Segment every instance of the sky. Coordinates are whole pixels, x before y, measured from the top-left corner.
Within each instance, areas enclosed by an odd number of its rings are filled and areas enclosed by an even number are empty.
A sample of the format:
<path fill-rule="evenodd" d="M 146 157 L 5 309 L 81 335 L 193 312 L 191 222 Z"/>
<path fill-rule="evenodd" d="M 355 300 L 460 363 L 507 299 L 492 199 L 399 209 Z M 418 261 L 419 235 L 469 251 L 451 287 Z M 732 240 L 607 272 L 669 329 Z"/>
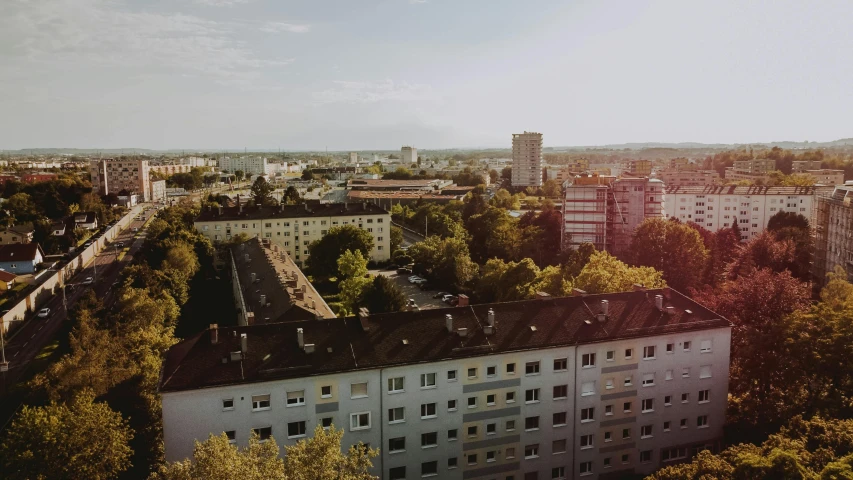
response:
<path fill-rule="evenodd" d="M 510 148 L 512 133 L 541 131 L 546 146 L 573 146 L 639 142 L 742 143 L 780 141 L 824 141 L 853 137 L 853 32 L 849 25 L 853 4 L 849 0 L 816 2 L 719 0 L 712 1 L 436 0 L 0 0 L 0 149 L 47 148 L 89 148 L 347 150 L 397 149 L 404 144 L 426 149 L 487 147 Z"/>

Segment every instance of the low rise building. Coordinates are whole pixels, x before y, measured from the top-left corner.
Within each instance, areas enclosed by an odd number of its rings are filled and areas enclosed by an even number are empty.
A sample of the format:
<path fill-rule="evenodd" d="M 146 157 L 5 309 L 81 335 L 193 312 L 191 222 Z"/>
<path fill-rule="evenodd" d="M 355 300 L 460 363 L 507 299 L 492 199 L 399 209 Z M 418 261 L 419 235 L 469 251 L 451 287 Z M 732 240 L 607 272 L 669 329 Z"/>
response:
<path fill-rule="evenodd" d="M 816 170 L 807 170 L 802 173 L 809 175 L 815 178 L 815 182 L 818 184 L 832 186 L 844 184 L 844 170 L 822 169 Z"/>
<path fill-rule="evenodd" d="M 38 264 L 42 263 L 44 258 L 44 253 L 38 243 L 29 243 L 27 244 L 10 244 L 0 246 L 0 270 L 12 273 L 17 275 L 34 273 Z"/>
<path fill-rule="evenodd" d="M 93 230 L 98 227 L 98 223 L 97 216 L 95 212 L 79 212 L 74 215 L 75 228 L 80 228 L 88 230 Z"/>
<path fill-rule="evenodd" d="M 32 223 L 27 223 L 18 225 L 11 226 L 4 229 L 0 230 L 0 245 L 17 244 L 27 244 L 32 242 L 33 238 L 34 228 Z"/>
<path fill-rule="evenodd" d="M 672 186 L 709 186 L 719 184 L 720 180 L 719 174 L 713 170 L 696 170 L 674 169 L 667 169 L 656 172 L 656 178 L 662 180 L 667 187 Z"/>
<path fill-rule="evenodd" d="M 160 378 L 165 456 L 169 462 L 191 457 L 195 441 L 224 433 L 235 444 L 245 448 L 253 431 L 263 439 L 274 436 L 280 445 L 292 445 L 310 435 L 317 425 L 344 428 L 344 448 L 359 442 L 380 448 L 372 473 L 388 480 L 434 476 L 454 480 L 481 478 L 611 478 L 649 474 L 661 467 L 689 458 L 703 448 L 720 448 L 727 402 L 731 323 L 672 289 L 639 290 L 631 292 L 543 299 L 375 315 L 363 310 L 355 317 L 211 328 L 169 349 Z"/>
<path fill-rule="evenodd" d="M 358 202 L 365 201 L 391 211 L 390 210 L 393 205 L 412 205 L 424 203 L 430 203 L 445 204 L 454 201 L 462 201 L 464 198 L 464 194 L 447 194 L 437 191 L 413 191 L 361 190 L 350 190 L 345 193 L 348 202 Z"/>
<path fill-rule="evenodd" d="M 162 165 L 149 165 L 149 172 L 154 172 L 166 177 L 180 173 L 190 173 L 195 166 L 188 164 L 164 164 Z"/>
<path fill-rule="evenodd" d="M 627 172 L 624 174 L 637 177 L 647 177 L 651 175 L 652 171 L 652 162 L 649 160 L 629 160 L 628 165 Z"/>
<path fill-rule="evenodd" d="M 347 188 L 354 190 L 389 190 L 404 191 L 408 190 L 413 191 L 419 190 L 426 191 L 436 191 L 453 184 L 452 180 L 434 179 L 410 180 L 400 180 L 382 179 L 378 180 L 368 179 L 352 179 L 347 182 Z"/>
<path fill-rule="evenodd" d="M 792 162 L 792 173 L 804 173 L 808 170 L 818 170 L 822 169 L 822 161 L 818 160 L 796 160 Z"/>

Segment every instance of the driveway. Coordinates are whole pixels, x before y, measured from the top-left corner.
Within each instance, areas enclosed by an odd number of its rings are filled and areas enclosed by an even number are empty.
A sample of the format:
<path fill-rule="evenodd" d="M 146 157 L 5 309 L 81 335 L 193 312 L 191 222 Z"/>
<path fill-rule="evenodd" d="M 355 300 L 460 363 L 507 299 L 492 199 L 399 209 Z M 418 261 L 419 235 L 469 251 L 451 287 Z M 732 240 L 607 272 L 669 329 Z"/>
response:
<path fill-rule="evenodd" d="M 422 290 L 417 286 L 409 283 L 408 278 L 411 274 L 397 274 L 395 270 L 369 270 L 370 275 L 382 275 L 387 277 L 394 281 L 407 298 L 414 298 L 420 309 L 427 309 L 444 308 L 450 306 L 437 299 L 433 299 L 432 296 L 439 292 L 436 290 Z"/>

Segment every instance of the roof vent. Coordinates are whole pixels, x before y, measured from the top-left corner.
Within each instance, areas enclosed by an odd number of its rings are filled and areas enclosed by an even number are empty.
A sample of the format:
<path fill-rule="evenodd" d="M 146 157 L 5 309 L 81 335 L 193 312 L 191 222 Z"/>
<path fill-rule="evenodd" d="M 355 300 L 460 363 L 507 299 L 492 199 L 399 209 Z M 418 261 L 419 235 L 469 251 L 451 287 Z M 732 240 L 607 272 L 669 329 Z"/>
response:
<path fill-rule="evenodd" d="M 315 344 L 311 343 L 313 344 L 305 344 L 304 346 L 304 350 L 306 354 L 309 354 L 314 353 L 315 349 Z"/>
<path fill-rule="evenodd" d="M 485 335 L 492 335 L 494 332 L 494 327 L 490 325 L 488 325 L 484 327 L 484 331 Z"/>
<path fill-rule="evenodd" d="M 655 295 L 655 305 L 658 310 L 661 311 L 663 310 L 663 296 L 661 295 Z"/>
<path fill-rule="evenodd" d="M 218 344 L 218 324 L 210 324 L 209 328 L 210 330 L 210 336 L 211 344 L 215 345 Z"/>
<path fill-rule="evenodd" d="M 495 325 L 495 313 L 492 308 L 488 310 L 487 318 L 488 326 L 493 328 Z"/>
<path fill-rule="evenodd" d="M 299 347 L 299 348 L 303 348 L 305 346 L 304 339 L 304 332 L 302 328 L 298 328 L 297 331 L 297 339 Z"/>
<path fill-rule="evenodd" d="M 241 352 L 245 355 L 248 351 L 248 343 L 247 334 L 243 333 L 240 335 L 241 343 Z"/>
<path fill-rule="evenodd" d="M 461 337 L 467 337 L 468 331 L 469 330 L 465 327 L 462 327 L 457 330 L 458 335 Z"/>
<path fill-rule="evenodd" d="M 691 310 L 687 309 L 683 310 L 686 312 L 684 313 L 690 314 L 694 313 Z"/>
<path fill-rule="evenodd" d="M 670 315 L 674 315 L 676 313 L 675 308 L 676 307 L 671 306 L 667 306 L 665 309 L 666 313 Z"/>
<path fill-rule="evenodd" d="M 532 332 L 536 332 L 537 331 L 537 327 L 534 325 L 532 325 L 529 327 Z"/>
<path fill-rule="evenodd" d="M 365 332 L 369 331 L 369 324 L 368 320 L 369 316 L 369 310 L 363 307 L 359 309 L 358 317 L 362 328 Z"/>
<path fill-rule="evenodd" d="M 451 315 L 450 314 L 446 314 L 445 318 L 446 326 L 448 333 L 452 333 L 453 331 L 453 319 Z"/>
<path fill-rule="evenodd" d="M 605 315 L 605 316 L 609 314 L 609 301 L 605 299 L 606 300 L 601 300 L 600 304 L 601 306 L 601 313 Z"/>
<path fill-rule="evenodd" d="M 402 342 L 403 345 L 408 345 L 409 343 L 408 339 L 403 339 Z"/>
<path fill-rule="evenodd" d="M 235 361 L 239 361 L 242 359 L 242 355 L 240 351 L 233 351 L 235 352 L 230 352 L 230 361 L 234 362 Z"/>
<path fill-rule="evenodd" d="M 262 306 L 266 306 L 266 296 L 265 294 L 261 294 L 260 297 L 260 305 Z"/>
<path fill-rule="evenodd" d="M 607 319 L 607 315 L 604 313 L 601 313 L 597 314 L 597 320 L 602 323 L 606 321 Z"/>

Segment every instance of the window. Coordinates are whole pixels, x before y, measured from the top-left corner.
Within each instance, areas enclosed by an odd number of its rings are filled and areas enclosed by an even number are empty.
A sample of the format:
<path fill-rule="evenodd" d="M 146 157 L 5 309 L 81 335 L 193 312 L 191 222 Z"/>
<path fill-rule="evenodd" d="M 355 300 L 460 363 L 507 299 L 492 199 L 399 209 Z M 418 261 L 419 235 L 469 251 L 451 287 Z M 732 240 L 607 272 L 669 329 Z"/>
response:
<path fill-rule="evenodd" d="M 565 479 L 565 467 L 553 467 L 552 470 L 551 478 L 554 479 Z"/>
<path fill-rule="evenodd" d="M 612 441 L 612 432 L 610 431 L 605 431 L 604 434 L 604 440 L 605 442 L 609 442 Z"/>
<path fill-rule="evenodd" d="M 626 349 L 625 350 L 625 359 L 631 359 L 633 355 L 633 350 L 632 348 L 628 348 Z"/>
<path fill-rule="evenodd" d="M 540 389 L 536 388 L 538 389 L 529 389 L 525 391 L 525 402 L 528 403 L 532 403 L 539 402 L 539 397 Z"/>
<path fill-rule="evenodd" d="M 421 465 L 421 476 L 423 477 L 428 476 L 432 476 L 437 475 L 438 471 L 438 461 L 430 461 L 428 462 L 423 462 Z"/>
<path fill-rule="evenodd" d="M 700 428 L 704 428 L 708 427 L 708 416 L 706 415 L 702 415 L 697 417 L 697 427 Z"/>
<path fill-rule="evenodd" d="M 631 428 L 623 428 L 622 433 L 622 438 L 625 439 L 630 439 L 631 437 Z"/>
<path fill-rule="evenodd" d="M 299 391 L 287 392 L 287 406 L 296 406 L 305 405 L 304 389 Z"/>
<path fill-rule="evenodd" d="M 436 373 L 427 373 L 425 374 L 421 374 L 421 388 L 436 388 Z"/>
<path fill-rule="evenodd" d="M 664 398 L 664 402 L 665 406 L 670 406 L 672 403 L 672 396 L 670 395 L 666 395 Z"/>
<path fill-rule="evenodd" d="M 394 467 L 389 470 L 389 474 L 390 480 L 405 480 L 406 474 L 406 469 L 405 465 L 400 467 Z"/>
<path fill-rule="evenodd" d="M 448 411 L 456 411 L 457 409 L 457 400 L 453 399 L 455 400 L 448 400 L 447 407 L 448 407 Z"/>
<path fill-rule="evenodd" d="M 469 454 L 467 457 L 467 461 L 468 465 L 476 465 L 477 463 L 477 454 Z"/>
<path fill-rule="evenodd" d="M 688 403 L 689 401 L 689 393 L 682 393 L 681 396 L 681 402 L 684 403 Z"/>
<path fill-rule="evenodd" d="M 710 378 L 712 377 L 711 366 L 709 365 L 703 365 L 705 366 L 700 366 L 699 378 L 701 379 Z"/>
<path fill-rule="evenodd" d="M 449 429 L 448 432 L 448 441 L 453 441 L 457 440 L 458 436 L 458 430 L 456 429 Z"/>
<path fill-rule="evenodd" d="M 255 411 L 270 410 L 270 394 L 265 395 L 256 395 L 251 397 L 252 405 L 252 410 Z"/>
<path fill-rule="evenodd" d="M 496 366 L 488 366 L 487 369 L 487 377 L 492 377 L 496 376 Z"/>
<path fill-rule="evenodd" d="M 661 459 L 663 462 L 681 459 L 687 458 L 687 448 L 683 447 L 677 448 L 665 449 L 661 451 Z"/>
<path fill-rule="evenodd" d="M 669 421 L 664 421 L 663 424 L 663 430 L 664 432 L 668 432 L 672 429 L 670 428 L 671 422 Z"/>
<path fill-rule="evenodd" d="M 683 367 L 682 370 L 682 378 L 689 378 L 690 376 L 690 367 Z"/>
<path fill-rule="evenodd" d="M 305 436 L 306 432 L 306 421 L 299 421 L 295 422 L 288 423 L 288 438 L 291 438 Z"/>
<path fill-rule="evenodd" d="M 388 392 L 393 393 L 404 392 L 405 378 L 403 377 L 396 377 L 394 378 L 388 378 Z"/>
<path fill-rule="evenodd" d="M 496 459 L 496 451 L 487 451 L 486 454 L 486 462 L 494 462 Z"/>
<path fill-rule="evenodd" d="M 611 378 L 607 378 L 605 384 L 605 388 L 609 390 L 610 389 L 614 388 L 613 381 L 613 379 Z"/>
<path fill-rule="evenodd" d="M 359 412 L 350 414 L 351 431 L 368 429 L 371 427 L 370 416 L 370 412 Z"/>
<path fill-rule="evenodd" d="M 509 363 L 507 364 L 506 365 L 506 373 L 509 374 L 514 374 L 515 372 L 515 363 Z"/>
<path fill-rule="evenodd" d="M 330 398 L 332 395 L 332 387 L 330 386 L 321 386 L 321 398 Z"/>
<path fill-rule="evenodd" d="M 525 420 L 525 430 L 527 431 L 534 430 L 538 430 L 539 428 L 539 416 L 533 416 L 531 417 L 526 417 Z"/>
<path fill-rule="evenodd" d="M 505 457 L 506 459 L 510 459 L 515 458 L 515 448 L 513 447 L 507 447 L 505 450 Z"/>
<path fill-rule="evenodd" d="M 467 430 L 468 436 L 471 437 L 476 437 L 478 429 L 477 426 L 469 426 Z"/>
<path fill-rule="evenodd" d="M 468 368 L 467 373 L 468 378 L 472 379 L 477 377 L 477 368 Z"/>
<path fill-rule="evenodd" d="M 624 402 L 623 405 L 623 411 L 626 413 L 630 413 L 632 409 L 632 402 L 628 401 L 630 402 Z"/>
<path fill-rule="evenodd" d="M 702 340 L 700 343 L 700 353 L 708 353 L 712 351 L 712 345 L 711 340 Z"/>
<path fill-rule="evenodd" d="M 593 448 L 593 436 L 592 434 L 588 434 L 586 435 L 581 435 L 580 438 L 580 448 L 583 449 L 588 449 Z"/>
<path fill-rule="evenodd" d="M 687 419 L 685 418 L 680 420 L 680 428 L 685 429 L 686 429 L 688 425 L 687 424 Z"/>
<path fill-rule="evenodd" d="M 362 383 L 355 383 L 351 384 L 351 398 L 355 399 L 356 398 L 363 398 L 368 396 L 367 381 Z"/>
<path fill-rule="evenodd" d="M 586 354 L 582 354 L 582 367 L 585 368 L 591 368 L 595 366 L 595 353 L 590 353 Z"/>
<path fill-rule="evenodd" d="M 223 399 L 222 402 L 222 409 L 225 410 L 233 410 L 234 408 L 234 402 L 233 398 L 229 398 L 227 399 Z"/>
<path fill-rule="evenodd" d="M 603 467 L 605 468 L 609 468 L 612 466 L 611 463 L 611 458 L 609 457 L 607 457 L 603 459 Z"/>
<path fill-rule="evenodd" d="M 626 464 L 630 462 L 630 455 L 628 454 L 622 454 L 621 457 L 621 462 L 624 464 Z"/>
<path fill-rule="evenodd" d="M 655 385 L 654 373 L 647 373 L 643 374 L 643 379 L 642 384 L 644 387 L 653 386 Z"/>
<path fill-rule="evenodd" d="M 506 392 L 506 403 L 514 403 L 515 401 L 515 392 L 513 391 L 509 392 Z"/>
<path fill-rule="evenodd" d="M 613 413 L 613 405 L 611 404 L 607 404 L 609 405 L 605 405 L 605 415 L 612 415 Z"/>
<path fill-rule="evenodd" d="M 515 420 L 507 420 L 506 423 L 506 431 L 514 431 L 515 429 Z"/>
<path fill-rule="evenodd" d="M 709 394 L 710 390 L 706 389 L 704 390 L 699 391 L 698 398 L 698 402 L 701 403 L 705 403 L 709 401 Z"/>
<path fill-rule="evenodd" d="M 592 466 L 592 462 L 590 461 L 584 461 L 586 462 L 581 462 L 579 465 L 579 469 L 580 475 L 590 475 L 593 473 Z"/>
<path fill-rule="evenodd" d="M 228 431 L 225 431 L 226 436 L 229 444 L 235 444 L 236 442 L 236 431 L 232 430 Z"/>
<path fill-rule="evenodd" d="M 421 419 L 430 418 L 434 418 L 437 416 L 437 412 L 436 403 L 429 403 L 425 404 L 421 404 Z"/>
<path fill-rule="evenodd" d="M 486 425 L 486 433 L 487 435 L 496 434 L 496 423 L 490 423 Z"/>
<path fill-rule="evenodd" d="M 643 399 L 641 402 L 641 411 L 644 413 L 650 412 L 654 411 L 654 399 L 650 398 L 648 399 Z"/>
<path fill-rule="evenodd" d="M 583 408 L 581 411 L 581 422 L 587 422 L 594 421 L 594 407 L 589 407 L 587 408 Z"/>
<path fill-rule="evenodd" d="M 648 438 L 652 437 L 653 427 L 652 425 L 644 425 L 642 426 L 641 427 L 641 438 Z"/>
<path fill-rule="evenodd" d="M 643 350 L 643 358 L 647 360 L 656 358 L 656 347 L 654 346 L 646 346 Z"/>
<path fill-rule="evenodd" d="M 333 417 L 323 417 L 325 418 L 321 418 L 321 425 L 324 429 L 328 429 L 332 426 L 333 422 Z"/>
<path fill-rule="evenodd" d="M 553 400 L 563 399 L 567 398 L 567 391 L 568 393 L 567 385 L 558 385 L 553 387 Z M 594 382 L 588 382 L 592 383 L 593 387 L 592 391 L 588 393 L 586 392 L 582 393 L 582 395 L 586 395 L 594 393 Z"/>
<path fill-rule="evenodd" d="M 683 351 L 688 352 L 686 351 L 690 351 L 691 346 L 691 342 L 689 341 L 685 341 L 683 344 Z"/>
<path fill-rule="evenodd" d="M 389 452 L 392 453 L 405 451 L 405 437 L 399 437 L 395 438 L 389 438 Z"/>
<path fill-rule="evenodd" d="M 561 426 L 565 426 L 567 423 L 567 412 L 558 412 L 553 414 L 553 426 L 557 427 Z"/>
<path fill-rule="evenodd" d="M 537 444 L 531 444 L 533 445 L 529 445 L 525 446 L 525 458 L 527 459 L 534 458 L 538 458 L 539 449 L 539 445 Z"/>
<path fill-rule="evenodd" d="M 650 450 L 640 451 L 640 462 L 643 463 L 648 463 L 652 461 L 652 451 Z"/>
<path fill-rule="evenodd" d="M 389 423 L 397 423 L 405 421 L 405 407 L 398 407 L 396 408 L 389 408 L 388 413 Z"/>
<path fill-rule="evenodd" d="M 632 376 L 628 375 L 630 376 L 626 376 L 624 380 L 624 386 L 631 386 L 632 384 Z"/>
<path fill-rule="evenodd" d="M 437 446 L 437 432 L 429 432 L 421 434 L 421 444 L 422 448 L 427 447 L 433 447 Z"/>
<path fill-rule="evenodd" d="M 535 361 L 533 362 L 527 362 L 525 365 L 525 374 L 528 375 L 536 375 L 540 373 L 540 363 L 539 361 Z"/>
<path fill-rule="evenodd" d="M 552 443 L 552 454 L 558 454 L 567 452 L 566 451 L 567 442 L 565 439 L 555 440 Z"/>
<path fill-rule="evenodd" d="M 272 427 L 262 427 L 260 428 L 253 428 L 252 431 L 258 436 L 260 441 L 263 442 L 267 441 L 272 435 Z"/>
<path fill-rule="evenodd" d="M 673 378 L 673 371 L 670 369 L 665 371 L 665 380 L 672 380 Z"/>
<path fill-rule="evenodd" d="M 467 402 L 468 409 L 469 408 L 476 408 L 477 404 L 477 397 L 468 397 Z"/>
<path fill-rule="evenodd" d="M 553 369 L 555 372 L 559 371 L 563 371 L 567 370 L 567 358 L 561 358 L 559 359 L 555 359 L 553 362 Z"/>
<path fill-rule="evenodd" d="M 457 371 L 455 370 L 450 370 L 448 371 L 447 372 L 447 379 L 449 382 L 452 381 L 456 381 L 457 379 Z"/>

